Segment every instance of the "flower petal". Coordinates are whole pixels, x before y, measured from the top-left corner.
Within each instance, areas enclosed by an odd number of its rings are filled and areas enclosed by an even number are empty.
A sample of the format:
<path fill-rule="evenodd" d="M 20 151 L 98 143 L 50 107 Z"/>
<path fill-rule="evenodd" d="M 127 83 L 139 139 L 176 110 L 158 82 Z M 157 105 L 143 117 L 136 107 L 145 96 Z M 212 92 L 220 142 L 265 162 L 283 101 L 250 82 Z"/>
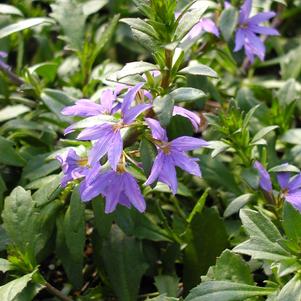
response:
<path fill-rule="evenodd" d="M 288 186 L 289 191 L 291 191 L 295 190 L 299 188 L 301 188 L 301 173 L 299 174 L 294 177 L 289 181 Z"/>
<path fill-rule="evenodd" d="M 108 159 L 112 169 L 116 171 L 118 163 L 119 163 L 120 159 L 123 149 L 123 141 L 121 136 L 120 131 L 119 131 L 115 133 L 113 138 L 112 138 L 108 152 Z"/>
<path fill-rule="evenodd" d="M 137 92 L 141 89 L 144 84 L 145 83 L 139 83 L 133 87 L 130 88 L 124 97 L 123 100 L 121 108 L 122 113 L 125 114 L 130 108 L 132 103 L 136 96 Z"/>
<path fill-rule="evenodd" d="M 268 27 L 260 26 L 259 26 L 255 24 L 251 24 L 250 23 L 249 28 L 252 32 L 259 34 L 268 35 L 276 36 L 280 34 L 279 33 L 276 29 Z"/>
<path fill-rule="evenodd" d="M 201 24 L 203 30 L 207 32 L 211 33 L 218 37 L 219 37 L 219 31 L 215 23 L 209 18 L 202 18 L 199 23 Z"/>
<path fill-rule="evenodd" d="M 174 165 L 172 157 L 170 155 L 166 155 L 168 156 L 165 156 L 164 164 L 163 164 L 159 177 L 159 181 L 160 181 L 168 185 L 171 190 L 173 194 L 176 194 L 177 193 L 178 185 L 176 174 L 176 172 L 175 165 Z"/>
<path fill-rule="evenodd" d="M 111 143 L 112 135 L 105 135 L 107 136 L 103 136 L 101 139 L 97 140 L 90 151 L 89 155 L 88 156 L 89 164 L 92 165 L 99 161 L 108 151 L 111 145 Z"/>
<path fill-rule="evenodd" d="M 149 185 L 156 181 L 158 178 L 161 172 L 163 164 L 164 164 L 165 157 L 166 157 L 162 151 L 159 151 L 159 153 L 155 159 L 152 167 L 151 172 L 147 180 L 144 184 L 145 185 Z"/>
<path fill-rule="evenodd" d="M 245 0 L 244 4 L 241 7 L 240 16 L 240 20 L 239 20 L 241 23 L 245 22 L 245 21 L 250 15 L 252 7 L 252 0 Z"/>
<path fill-rule="evenodd" d="M 150 104 L 138 104 L 138 105 L 126 111 L 123 118 L 125 124 L 131 124 L 136 118 L 138 116 L 143 112 L 151 108 L 153 106 Z"/>
<path fill-rule="evenodd" d="M 85 129 L 78 135 L 77 139 L 80 140 L 97 140 L 103 138 L 103 137 L 108 135 L 112 135 L 113 131 L 113 129 L 112 124 L 104 124 L 100 125 L 96 125 Z"/>
<path fill-rule="evenodd" d="M 249 23 L 257 24 L 268 21 L 270 19 L 274 17 L 275 17 L 276 13 L 271 11 L 267 12 L 263 12 L 259 13 L 258 14 L 254 16 L 249 19 Z"/>
<path fill-rule="evenodd" d="M 296 190 L 295 192 L 289 193 L 285 196 L 285 200 L 291 204 L 298 210 L 301 212 L 301 190 Z"/>
<path fill-rule="evenodd" d="M 184 117 L 189 119 L 193 126 L 196 131 L 198 130 L 201 120 L 199 116 L 196 114 L 184 108 L 178 106 L 174 106 L 173 112 L 173 116 L 178 115 L 180 115 Z"/>
<path fill-rule="evenodd" d="M 71 116 L 89 117 L 99 115 L 104 113 L 103 107 L 99 104 L 87 99 L 81 99 L 77 101 L 76 101 L 75 105 L 66 107 L 60 112 L 64 115 Z"/>
<path fill-rule="evenodd" d="M 167 136 L 165 129 L 163 129 L 158 121 L 154 119 L 150 118 L 145 118 L 145 122 L 146 121 L 148 125 L 151 130 L 153 138 L 158 139 L 156 140 L 166 141 L 166 142 L 168 141 Z"/>
<path fill-rule="evenodd" d="M 242 49 L 244 45 L 245 41 L 245 35 L 244 30 L 240 29 L 237 29 L 235 36 L 235 45 L 234 52 L 236 52 Z"/>
<path fill-rule="evenodd" d="M 288 187 L 288 185 L 290 177 L 290 173 L 288 172 L 281 172 L 277 174 L 277 179 L 282 190 L 283 189 L 287 189 Z"/>
<path fill-rule="evenodd" d="M 172 150 L 173 149 L 175 149 L 179 151 L 188 151 L 198 149 L 202 147 L 208 146 L 208 144 L 205 140 L 197 138 L 186 136 L 182 136 L 171 141 Z"/>
<path fill-rule="evenodd" d="M 199 165 L 197 164 L 195 160 L 187 156 L 185 153 L 177 151 L 173 151 L 171 155 L 173 159 L 174 164 L 190 174 L 201 177 L 201 173 Z"/>
<path fill-rule="evenodd" d="M 256 161 L 254 164 L 254 168 L 258 170 L 260 176 L 260 180 L 259 184 L 262 189 L 268 192 L 272 191 L 272 184 L 270 176 L 268 172 L 259 161 Z"/>

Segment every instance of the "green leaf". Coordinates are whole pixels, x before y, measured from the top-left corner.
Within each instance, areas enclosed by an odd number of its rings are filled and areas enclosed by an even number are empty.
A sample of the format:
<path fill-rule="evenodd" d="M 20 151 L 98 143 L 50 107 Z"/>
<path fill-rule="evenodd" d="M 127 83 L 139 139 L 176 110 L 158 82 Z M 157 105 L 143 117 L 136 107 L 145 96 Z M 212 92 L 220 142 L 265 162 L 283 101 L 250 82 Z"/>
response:
<path fill-rule="evenodd" d="M 174 41 L 183 39 L 193 27 L 201 18 L 209 6 L 212 2 L 208 1 L 198 1 L 198 6 L 194 9 L 188 10 L 181 18 L 178 23 L 174 36 Z"/>
<path fill-rule="evenodd" d="M 278 165 L 268 170 L 270 172 L 291 172 L 298 173 L 300 172 L 299 168 L 296 167 L 296 166 L 289 164 L 280 164 L 282 165 Z"/>
<path fill-rule="evenodd" d="M 40 76 L 46 79 L 51 82 L 55 79 L 57 72 L 58 66 L 56 63 L 48 62 L 43 62 L 45 63 L 40 63 L 33 66 L 29 68 L 28 69 L 30 73 L 35 73 Z"/>
<path fill-rule="evenodd" d="M 2 286 L 0 286 L 0 295 L 3 301 L 14 301 L 17 296 L 24 290 L 28 283 L 32 278 L 35 271 L 31 273 L 23 276 L 12 281 Z"/>
<path fill-rule="evenodd" d="M 251 201 L 254 196 L 253 194 L 249 193 L 248 193 L 240 196 L 231 201 L 231 202 L 224 212 L 224 217 L 228 217 L 236 213 L 249 202 Z"/>
<path fill-rule="evenodd" d="M 84 2 L 82 7 L 84 15 L 88 16 L 95 13 L 101 9 L 106 5 L 108 4 L 109 0 L 89 0 L 89 1 Z"/>
<path fill-rule="evenodd" d="M 33 300 L 33 299 L 39 292 L 40 291 L 44 288 L 42 285 L 35 283 L 28 283 L 27 285 L 20 294 L 16 295 L 18 296 L 12 301 L 29 301 Z"/>
<path fill-rule="evenodd" d="M 301 239 L 301 216 L 300 212 L 287 202 L 284 203 L 283 214 L 283 222 L 282 220 L 283 227 L 288 238 L 292 240 L 298 244 L 298 246 Z"/>
<path fill-rule="evenodd" d="M 279 128 L 279 126 L 268 126 L 263 128 L 259 131 L 258 131 L 251 141 L 251 144 L 254 144 L 255 143 L 264 137 L 272 131 L 276 129 L 277 128 Z"/>
<path fill-rule="evenodd" d="M 0 159 L 0 163 L 13 166 L 17 166 L 21 167 L 25 165 L 25 160 L 17 153 L 13 147 L 13 143 L 8 140 L 7 140 L 0 136 L 0 155 L 1 153 Z"/>
<path fill-rule="evenodd" d="M 278 301 L 282 301 L 287 300 L 287 301 L 292 300 L 301 300 L 301 282 L 300 275 L 295 275 L 281 290 L 276 300 Z"/>
<path fill-rule="evenodd" d="M 289 79 L 280 89 L 277 94 L 277 96 L 279 100 L 280 103 L 284 105 L 289 105 L 290 103 L 298 98 L 297 85 L 297 83 L 295 79 Z"/>
<path fill-rule="evenodd" d="M 195 63 L 191 63 L 188 67 L 186 67 L 178 72 L 181 74 L 185 74 L 196 75 L 207 76 L 217 78 L 218 76 L 216 72 L 212 69 L 209 66 L 193 62 Z"/>
<path fill-rule="evenodd" d="M 242 209 L 240 212 L 240 217 L 242 221 L 245 231 L 251 236 L 249 240 L 240 244 L 233 249 L 233 251 L 251 256 L 255 259 L 270 260 L 277 261 L 289 258 L 290 254 L 278 243 L 282 238 L 282 237 L 275 225 L 265 216 L 261 213 L 253 210 L 247 209 Z"/>
<path fill-rule="evenodd" d="M 147 71 L 151 71 L 158 70 L 158 67 L 155 65 L 147 62 L 139 61 L 140 62 L 135 62 L 127 63 L 117 74 L 117 78 L 118 80 L 131 75 L 141 74 L 147 72 Z"/>
<path fill-rule="evenodd" d="M 179 280 L 177 277 L 169 275 L 160 275 L 155 277 L 155 285 L 157 288 L 160 294 L 166 294 L 166 296 L 171 297 L 176 297 L 177 295 Z"/>
<path fill-rule="evenodd" d="M 19 9 L 14 6 L 6 4 L 0 4 L 0 14 L 7 14 L 14 15 L 23 16 L 23 14 Z"/>
<path fill-rule="evenodd" d="M 43 24 L 44 25 L 49 25 L 54 22 L 49 18 L 28 18 L 30 19 L 23 20 L 16 23 L 12 24 L 0 29 L 0 39 L 1 39 L 10 35 L 17 32 L 33 27 L 39 25 Z"/>
<path fill-rule="evenodd" d="M 196 100 L 200 98 L 205 96 L 205 93 L 201 90 L 193 88 L 183 87 L 184 88 L 179 88 L 174 90 L 169 94 L 175 102 L 175 103 L 182 102 L 191 102 Z"/>
<path fill-rule="evenodd" d="M 215 263 L 216 258 L 228 245 L 227 233 L 224 224 L 217 211 L 213 208 L 204 208 L 201 214 L 196 214 L 192 220 L 189 227 L 191 233 L 187 246 L 184 250 L 184 267 L 183 276 L 185 289 L 188 290 L 199 283 L 201 275 L 206 273 L 209 267 Z"/>
<path fill-rule="evenodd" d="M 143 255 L 141 242 L 132 237 L 128 237 L 115 225 L 111 229 L 110 239 L 104 242 L 102 250 L 105 268 L 108 274 L 111 284 L 116 295 L 120 301 L 132 301 L 137 299 L 138 292 L 142 275 L 143 275 L 147 268 L 147 265 Z"/>
<path fill-rule="evenodd" d="M 65 229 L 64 216 L 62 213 L 57 216 L 56 222 L 57 231 L 56 238 L 56 253 L 63 266 L 65 272 L 66 272 L 68 279 L 71 283 L 75 289 L 81 289 L 83 280 L 82 269 L 83 267 L 82 260 L 78 261 L 74 260 L 70 253 L 69 248 L 67 248 L 66 244 Z M 82 256 L 83 258 L 83 253 Z"/>
<path fill-rule="evenodd" d="M 225 40 L 228 41 L 230 40 L 235 29 L 237 24 L 238 18 L 238 12 L 236 8 L 232 7 L 229 8 L 223 11 L 221 15 L 219 27 Z"/>
<path fill-rule="evenodd" d="M 196 214 L 201 214 L 202 211 L 204 207 L 210 189 L 208 188 L 203 192 L 202 196 L 199 199 L 195 205 L 193 209 L 189 215 L 186 220 L 190 224 L 194 218 Z"/>
<path fill-rule="evenodd" d="M 191 290 L 185 301 L 239 301 L 244 301 L 249 298 L 259 296 L 264 296 L 272 294 L 275 290 L 271 288 L 260 287 L 249 285 L 241 283 L 237 283 L 226 281 L 210 281 L 208 282 L 202 283 L 195 288 Z"/>
<path fill-rule="evenodd" d="M 11 239 L 18 247 L 23 253 L 29 252 L 32 256 L 34 253 L 34 246 L 35 242 L 33 241 L 34 237 L 35 216 L 37 214 L 34 209 L 34 204 L 32 200 L 30 191 L 26 191 L 20 186 L 14 189 L 11 193 L 5 200 L 4 209 L 2 213 L 2 216 L 4 223 L 3 225 L 7 233 Z"/>
<path fill-rule="evenodd" d="M 140 149 L 139 147 L 140 155 L 144 172 L 146 176 L 149 176 L 151 171 L 154 160 L 157 154 L 157 152 L 156 148 L 153 143 L 151 143 L 148 139 L 144 138 L 142 138 L 140 144 Z"/>
<path fill-rule="evenodd" d="M 31 110 L 27 106 L 20 104 L 18 105 L 13 105 L 7 106 L 4 108 L 0 110 L 0 122 L 1 122 L 12 119 L 16 117 L 29 111 Z"/>
<path fill-rule="evenodd" d="M 169 123 L 172 116 L 174 104 L 174 102 L 170 95 L 166 95 L 162 97 L 160 96 L 156 97 L 153 103 L 153 109 L 155 112 L 159 120 L 160 124 L 164 127 L 166 127 Z"/>
<path fill-rule="evenodd" d="M 219 281 L 225 280 L 229 281 L 253 285 L 254 283 L 252 276 L 251 270 L 249 266 L 239 255 L 235 254 L 229 250 L 225 250 L 217 260 L 215 266 L 211 267 L 210 268 L 206 276 L 202 277 L 202 281 L 218 280 Z"/>
<path fill-rule="evenodd" d="M 74 261 L 81 262 L 83 257 L 83 252 L 85 244 L 85 207 L 80 198 L 79 192 L 75 189 L 72 194 L 70 204 L 65 215 L 64 224 L 64 230 L 65 234 L 66 244 Z"/>
<path fill-rule="evenodd" d="M 85 26 L 85 22 L 87 17 L 84 13 L 82 5 L 78 3 L 74 0 L 64 1 L 66 0 L 56 0 L 55 4 L 51 4 L 52 12 L 50 15 L 52 17 L 59 23 L 64 33 L 64 38 L 67 42 L 69 47 L 74 50 L 81 50 L 83 45 L 84 40 Z"/>
<path fill-rule="evenodd" d="M 292 128 L 294 129 L 290 129 L 284 133 L 284 134 L 280 139 L 282 142 L 296 145 L 300 145 L 301 143 L 301 129 L 297 128 Z"/>
<path fill-rule="evenodd" d="M 14 269 L 13 265 L 7 260 L 2 258 L 0 258 L 0 271 L 4 273 L 6 272 Z"/>
<path fill-rule="evenodd" d="M 113 222 L 113 215 L 111 214 L 106 214 L 105 211 L 105 203 L 103 199 L 99 197 L 92 200 L 92 206 L 94 214 L 94 224 L 97 231 L 101 239 L 107 238 L 110 232 L 111 227 Z"/>

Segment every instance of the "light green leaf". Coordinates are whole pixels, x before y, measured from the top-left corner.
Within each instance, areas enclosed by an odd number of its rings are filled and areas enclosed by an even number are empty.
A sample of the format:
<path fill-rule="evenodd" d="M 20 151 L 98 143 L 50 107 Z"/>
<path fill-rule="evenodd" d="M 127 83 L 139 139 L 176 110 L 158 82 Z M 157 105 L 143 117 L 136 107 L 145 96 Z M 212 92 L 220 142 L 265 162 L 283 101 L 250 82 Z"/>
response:
<path fill-rule="evenodd" d="M 293 301 L 301 300 L 301 280 L 299 275 L 295 275 L 281 290 L 276 300 L 278 301 L 282 301 L 287 300 L 287 301 L 292 300 Z"/>
<path fill-rule="evenodd" d="M 238 12 L 236 8 L 232 7 L 229 8 L 223 11 L 221 15 L 219 27 L 221 30 L 223 36 L 226 41 L 229 41 L 232 36 L 233 33 L 237 24 L 238 18 Z"/>
<path fill-rule="evenodd" d="M 0 295 L 3 301 L 14 301 L 15 297 L 23 291 L 27 285 L 29 281 L 31 281 L 32 278 L 35 271 L 31 273 L 23 276 L 12 281 L 0 287 Z"/>
<path fill-rule="evenodd" d="M 279 128 L 279 126 L 268 126 L 261 129 L 261 130 L 257 132 L 255 136 L 253 138 L 251 142 L 251 144 L 253 144 L 257 142 L 268 134 L 272 131 L 276 129 L 277 128 Z"/>
<path fill-rule="evenodd" d="M 10 105 L 0 110 L 0 122 L 1 122 L 12 119 L 16 117 L 29 111 L 30 111 L 30 108 L 24 105 L 20 104 L 18 105 Z"/>
<path fill-rule="evenodd" d="M 170 95 L 166 95 L 162 97 L 160 96 L 156 97 L 153 103 L 153 109 L 155 112 L 159 120 L 161 125 L 164 127 L 166 127 L 169 123 L 173 113 L 174 103 L 174 101 Z"/>
<path fill-rule="evenodd" d="M 249 285 L 241 283 L 237 283 L 226 281 L 210 281 L 208 282 L 202 283 L 195 288 L 191 290 L 190 294 L 185 299 L 185 301 L 239 301 L 244 301 L 249 298 L 257 296 L 264 296 L 272 294 L 275 290 L 271 288 L 260 287 Z"/>
<path fill-rule="evenodd" d="M 169 94 L 175 102 L 175 103 L 182 102 L 191 102 L 196 100 L 200 98 L 205 96 L 205 93 L 201 90 L 193 88 L 185 87 L 181 88 L 179 88 L 174 90 Z"/>
<path fill-rule="evenodd" d="M 217 77 L 218 77 L 217 73 L 212 69 L 209 66 L 198 63 L 193 63 L 178 72 L 181 74 L 200 75 L 202 76 Z"/>
<path fill-rule="evenodd" d="M 140 62 L 135 62 L 127 63 L 117 74 L 117 78 L 120 79 L 121 79 L 128 76 L 133 75 L 145 73 L 145 72 L 150 71 L 158 70 L 158 67 L 155 65 L 147 62 L 139 61 Z"/>
<path fill-rule="evenodd" d="M 160 275 L 155 277 L 155 285 L 157 288 L 160 294 L 166 294 L 166 296 L 171 297 L 176 297 L 177 295 L 179 280 L 177 277 L 169 275 Z"/>
<path fill-rule="evenodd" d="M 14 15 L 23 16 L 23 14 L 19 9 L 14 6 L 6 4 L 0 4 L 0 14 L 7 14 Z"/>
<path fill-rule="evenodd" d="M 84 15 L 88 16 L 95 13 L 108 4 L 109 0 L 89 0 L 89 1 L 84 2 L 82 7 Z"/>
<path fill-rule="evenodd" d="M 12 24 L 0 29 L 0 39 L 1 39 L 10 35 L 11 34 L 39 25 L 43 24 L 44 25 L 49 25 L 53 23 L 53 21 L 49 18 L 28 18 L 30 19 L 23 20 L 16 23 Z"/>
<path fill-rule="evenodd" d="M 249 193 L 248 193 L 240 196 L 231 201 L 231 202 L 224 212 L 224 217 L 228 217 L 235 213 L 239 212 L 239 210 L 243 207 L 250 201 L 251 201 L 254 196 L 253 194 Z"/>
<path fill-rule="evenodd" d="M 51 82 L 52 81 L 55 79 L 57 72 L 58 66 L 56 63 L 48 62 L 43 62 L 45 63 L 40 63 L 33 66 L 29 68 L 28 69 L 30 73 L 35 73 L 40 76 L 46 79 Z"/>
<path fill-rule="evenodd" d="M 13 265 L 7 260 L 2 258 L 0 258 L 0 271 L 4 273 L 6 272 L 14 269 Z"/>
<path fill-rule="evenodd" d="M 300 212 L 287 202 L 284 203 L 283 214 L 283 222 L 282 220 L 283 227 L 288 238 L 292 240 L 293 240 L 298 246 L 301 240 L 301 216 Z"/>

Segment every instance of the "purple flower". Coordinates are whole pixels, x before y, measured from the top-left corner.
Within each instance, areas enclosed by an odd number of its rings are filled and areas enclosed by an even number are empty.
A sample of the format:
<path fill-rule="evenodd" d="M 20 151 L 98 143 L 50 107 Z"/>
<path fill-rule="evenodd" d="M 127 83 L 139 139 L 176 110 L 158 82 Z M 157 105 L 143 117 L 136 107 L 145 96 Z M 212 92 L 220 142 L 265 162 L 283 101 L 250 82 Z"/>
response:
<path fill-rule="evenodd" d="M 64 175 L 63 179 L 61 180 L 61 184 L 64 188 L 66 186 L 68 182 L 77 179 L 81 178 L 86 176 L 89 170 L 87 165 L 88 161 L 87 158 L 78 156 L 74 150 L 70 149 L 69 151 L 63 154 L 56 157 L 57 161 L 58 160 L 62 166 L 62 168 Z"/>
<path fill-rule="evenodd" d="M 254 61 L 254 57 L 257 56 L 262 60 L 264 60 L 265 54 L 265 47 L 263 41 L 259 38 L 257 34 L 270 35 L 279 35 L 279 33 L 276 29 L 262 26 L 259 25 L 260 23 L 265 22 L 277 15 L 273 12 L 263 12 L 251 17 L 250 16 L 252 5 L 252 0 L 245 0 L 245 1 L 241 8 L 239 16 L 239 23 L 238 28 L 235 35 L 235 47 L 234 51 L 236 52 L 240 50 L 244 47 L 247 56 L 251 63 Z"/>
<path fill-rule="evenodd" d="M 291 204 L 297 209 L 301 212 L 301 173 L 291 178 L 290 172 L 279 172 L 277 175 L 277 179 L 280 186 L 282 194 L 284 199 Z M 260 162 L 256 161 L 254 164 L 254 168 L 258 170 L 260 177 L 260 187 L 264 190 L 268 192 L 272 192 L 272 185 L 270 176 L 266 169 L 262 165 Z M 287 163 L 282 165 L 284 166 L 288 164 Z"/>
<path fill-rule="evenodd" d="M 300 211 L 301 211 L 301 173 L 291 178 L 289 172 L 279 172 L 277 176 L 278 181 L 280 186 L 281 187 L 284 199 Z"/>
<path fill-rule="evenodd" d="M 10 70 L 11 68 L 10 66 L 3 61 L 3 59 L 7 57 L 8 56 L 7 53 L 8 52 L 0 51 L 0 65 L 5 69 L 6 69 Z"/>
<path fill-rule="evenodd" d="M 272 190 L 272 184 L 270 176 L 266 169 L 263 166 L 259 161 L 256 161 L 254 164 L 254 168 L 258 170 L 260 178 L 260 180 L 259 184 L 262 189 L 268 192 L 271 192 Z"/>
<path fill-rule="evenodd" d="M 191 39 L 193 39 L 200 35 L 202 32 L 206 32 L 214 34 L 217 37 L 219 37 L 219 31 L 217 27 L 213 21 L 209 18 L 202 18 L 190 31 L 188 34 L 188 38 Z"/>
<path fill-rule="evenodd" d="M 83 140 L 91 140 L 95 141 L 89 155 L 89 162 L 92 166 L 96 162 L 97 162 L 106 154 L 108 154 L 108 160 L 112 168 L 115 170 L 119 161 L 123 150 L 123 143 L 121 133 L 121 129 L 130 125 L 135 121 L 136 117 L 153 105 L 149 104 L 139 104 L 133 107 L 131 105 L 137 94 L 140 89 L 142 88 L 143 84 L 139 84 L 134 87 L 128 90 L 127 94 L 124 97 L 123 102 L 121 106 L 121 111 L 122 119 L 117 123 L 104 123 L 100 125 L 96 125 L 85 129 L 79 134 L 78 139 Z"/>
<path fill-rule="evenodd" d="M 178 115 L 180 115 L 188 119 L 189 119 L 193 126 L 196 131 L 198 130 L 201 120 L 199 116 L 196 114 L 184 108 L 178 106 L 174 106 L 173 112 L 173 116 Z"/>
<path fill-rule="evenodd" d="M 158 121 L 150 118 L 146 118 L 146 121 L 151 130 L 153 138 L 155 139 L 158 150 L 158 154 L 153 164 L 150 176 L 145 183 L 145 185 L 149 185 L 158 179 L 160 181 L 168 185 L 174 194 L 176 194 L 178 186 L 176 175 L 176 166 L 195 176 L 201 176 L 201 172 L 195 158 L 190 158 L 185 152 L 209 145 L 208 143 L 201 139 L 185 136 L 177 138 L 169 142 L 167 136 L 166 132 L 160 125 Z"/>
<path fill-rule="evenodd" d="M 90 100 L 86 99 L 81 99 L 77 101 L 76 101 L 75 105 L 64 108 L 61 113 L 64 115 L 72 116 L 89 117 L 98 115 L 103 114 L 110 114 L 112 113 L 113 105 L 114 101 L 116 101 L 117 96 L 112 90 L 108 89 L 104 91 L 103 92 L 100 99 L 100 104 L 98 104 Z"/>
<path fill-rule="evenodd" d="M 89 201 L 97 196 L 101 194 L 106 199 L 105 210 L 106 213 L 110 213 L 113 212 L 118 204 L 125 206 L 129 208 L 133 205 L 139 212 L 144 212 L 146 207 L 145 201 L 141 192 L 139 186 L 133 176 L 123 168 L 118 171 L 111 170 L 101 173 L 94 173 L 94 175 L 88 179 L 83 181 L 80 186 L 81 197 L 83 201 Z"/>

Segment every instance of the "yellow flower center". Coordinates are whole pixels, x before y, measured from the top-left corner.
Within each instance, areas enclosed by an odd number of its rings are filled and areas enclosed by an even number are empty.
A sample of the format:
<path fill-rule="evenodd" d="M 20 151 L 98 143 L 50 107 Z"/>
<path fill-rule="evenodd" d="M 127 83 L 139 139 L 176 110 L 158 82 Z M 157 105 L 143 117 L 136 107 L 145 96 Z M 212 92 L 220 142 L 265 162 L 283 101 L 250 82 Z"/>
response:
<path fill-rule="evenodd" d="M 86 157 L 82 157 L 78 160 L 77 161 L 78 166 L 84 167 L 88 165 L 88 158 Z"/>

